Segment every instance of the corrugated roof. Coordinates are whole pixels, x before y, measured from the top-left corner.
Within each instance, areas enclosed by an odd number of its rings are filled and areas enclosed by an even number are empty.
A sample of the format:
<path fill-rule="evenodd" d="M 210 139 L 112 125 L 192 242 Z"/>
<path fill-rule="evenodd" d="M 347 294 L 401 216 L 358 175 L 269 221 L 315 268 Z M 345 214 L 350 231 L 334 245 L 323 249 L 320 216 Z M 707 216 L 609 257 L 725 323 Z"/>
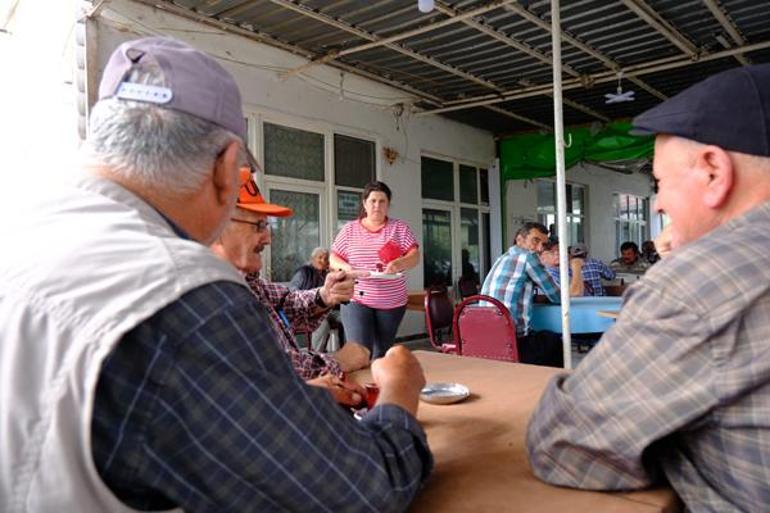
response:
<path fill-rule="evenodd" d="M 500 134 L 552 127 L 550 0 L 435 1 L 435 10 L 428 14 L 419 13 L 416 0 L 152 0 L 153 6 L 172 6 L 253 32 L 268 42 L 307 57 L 310 67 L 321 62 L 365 75 L 420 97 L 415 107 L 423 110 L 418 115 L 437 113 Z M 770 62 L 770 0 L 561 0 L 564 118 L 565 126 L 631 117 L 702 79 L 720 71 L 745 64 Z M 604 95 L 618 89 L 635 91 L 634 102 L 606 104 Z"/>

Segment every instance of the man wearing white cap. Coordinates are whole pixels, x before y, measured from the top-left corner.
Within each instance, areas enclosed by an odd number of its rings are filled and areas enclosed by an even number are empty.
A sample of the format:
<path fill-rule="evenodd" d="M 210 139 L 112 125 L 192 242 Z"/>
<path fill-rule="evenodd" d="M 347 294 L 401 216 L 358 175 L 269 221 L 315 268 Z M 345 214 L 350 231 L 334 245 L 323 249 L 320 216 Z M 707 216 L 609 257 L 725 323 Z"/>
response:
<path fill-rule="evenodd" d="M 424 378 L 417 360 L 404 348 L 396 348 L 371 366 L 380 391 L 377 405 L 358 423 L 323 390 L 303 384 L 278 344 L 268 316 L 232 265 L 216 257 L 208 247 L 230 220 L 239 188 L 239 169 L 248 157 L 243 145 L 246 130 L 240 95 L 232 76 L 213 59 L 187 45 L 171 39 L 147 38 L 122 44 L 106 63 L 97 102 L 92 112 L 84 177 L 48 198 L 31 198 L 31 209 L 14 220 L 5 240 L 14 240 L 14 250 L 0 254 L 0 455 L 0 509 L 3 513 L 124 512 L 175 509 L 187 512 L 244 511 L 395 511 L 405 509 L 432 467 L 425 435 L 414 416 Z"/>

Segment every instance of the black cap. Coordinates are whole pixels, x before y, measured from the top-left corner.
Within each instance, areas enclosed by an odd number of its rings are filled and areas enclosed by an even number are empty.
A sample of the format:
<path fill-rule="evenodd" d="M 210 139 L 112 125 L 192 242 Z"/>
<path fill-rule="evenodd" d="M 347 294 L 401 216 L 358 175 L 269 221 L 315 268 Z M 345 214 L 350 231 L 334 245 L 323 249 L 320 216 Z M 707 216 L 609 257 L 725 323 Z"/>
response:
<path fill-rule="evenodd" d="M 731 69 L 720 73 L 694 85 L 633 119 L 632 133 L 636 135 L 651 134 L 667 134 L 679 136 L 706 144 L 713 144 L 725 150 L 761 156 L 770 156 L 770 64 L 761 64 Z"/>

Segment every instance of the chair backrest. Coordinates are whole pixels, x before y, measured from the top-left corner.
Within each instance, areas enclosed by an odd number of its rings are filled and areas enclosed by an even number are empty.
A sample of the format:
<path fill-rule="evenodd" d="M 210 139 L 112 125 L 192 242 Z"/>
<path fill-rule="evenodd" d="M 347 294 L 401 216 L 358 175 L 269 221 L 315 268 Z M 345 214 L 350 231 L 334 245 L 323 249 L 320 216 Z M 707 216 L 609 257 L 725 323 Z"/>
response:
<path fill-rule="evenodd" d="M 519 358 L 516 340 L 516 330 L 508 308 L 496 299 L 485 295 L 474 295 L 463 300 L 455 309 L 453 320 L 453 330 L 458 354 L 464 356 L 472 356 L 490 359 L 518 362 Z"/>
<path fill-rule="evenodd" d="M 440 337 L 440 330 L 450 330 L 452 326 L 454 308 L 447 289 L 444 285 L 439 286 L 433 286 L 426 290 L 424 302 L 425 312 L 426 327 L 431 344 L 435 347 L 440 349 L 443 343 L 450 339 Z"/>

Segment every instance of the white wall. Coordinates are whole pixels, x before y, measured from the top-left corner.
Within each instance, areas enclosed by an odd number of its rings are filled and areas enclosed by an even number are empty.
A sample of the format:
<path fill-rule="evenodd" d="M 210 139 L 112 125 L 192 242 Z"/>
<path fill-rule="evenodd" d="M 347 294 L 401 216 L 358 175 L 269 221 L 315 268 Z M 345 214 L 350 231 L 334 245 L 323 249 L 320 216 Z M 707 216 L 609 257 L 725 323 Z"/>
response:
<path fill-rule="evenodd" d="M 421 152 L 428 152 L 486 167 L 495 157 L 494 141 L 490 133 L 437 116 L 419 117 L 408 116 L 397 125 L 391 105 L 411 101 L 403 92 L 347 73 L 343 73 L 343 93 L 339 88 L 341 71 L 328 67 L 311 68 L 305 76 L 282 79 L 278 72 L 307 63 L 305 59 L 259 43 L 125 0 L 115 0 L 108 3 L 97 21 L 98 47 L 99 51 L 97 67 L 101 71 L 112 50 L 123 41 L 142 36 L 163 34 L 182 39 L 217 58 L 235 77 L 241 89 L 246 110 L 256 117 L 287 121 L 309 129 L 334 130 L 375 139 L 379 150 L 384 146 L 395 148 L 401 156 L 391 167 L 378 154 L 378 176 L 392 188 L 394 196 L 392 214 L 407 221 L 420 240 L 422 235 L 420 164 Z M 424 332 L 423 315 L 409 312 L 398 335 L 406 335 Z M 420 266 L 409 274 L 409 290 L 421 290 L 423 281 L 422 270 Z M 251 146 L 256 149 L 257 158 L 262 161 L 259 137 L 255 134 Z"/>
<path fill-rule="evenodd" d="M 592 256 L 607 261 L 617 258 L 619 249 L 616 247 L 613 202 L 613 193 L 625 193 L 648 197 L 652 196 L 652 183 L 649 176 L 640 174 L 627 175 L 586 164 L 578 164 L 567 171 L 566 177 L 567 182 L 585 185 L 587 198 L 587 231 L 586 242 L 589 246 Z M 510 246 L 516 230 L 523 220 L 537 220 L 537 202 L 535 182 L 528 180 L 509 180 L 506 185 L 506 203 L 507 211 L 504 247 Z"/>
<path fill-rule="evenodd" d="M 0 62 L 3 68 L 0 84 L 0 167 L 3 171 L 3 184 L 0 188 L 0 224 L 12 219 L 5 212 L 13 213 L 18 203 L 42 188 L 52 186 L 73 167 L 78 144 L 77 121 L 73 83 L 73 45 L 77 0 L 23 0 L 19 2 L 0 2 Z"/>

